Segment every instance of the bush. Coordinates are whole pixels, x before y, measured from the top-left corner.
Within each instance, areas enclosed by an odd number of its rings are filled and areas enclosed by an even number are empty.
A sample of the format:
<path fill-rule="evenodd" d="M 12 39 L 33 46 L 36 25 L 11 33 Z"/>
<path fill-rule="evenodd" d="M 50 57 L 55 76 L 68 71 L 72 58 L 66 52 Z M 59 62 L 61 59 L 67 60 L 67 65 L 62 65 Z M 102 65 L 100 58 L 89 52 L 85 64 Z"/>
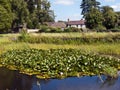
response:
<path fill-rule="evenodd" d="M 83 29 L 73 27 L 69 27 L 69 28 L 64 29 L 64 32 L 81 32 L 82 30 Z"/>
<path fill-rule="evenodd" d="M 106 32 L 107 31 L 106 27 L 105 27 L 101 25 L 100 25 L 94 29 L 98 31 L 96 32 Z"/>
<path fill-rule="evenodd" d="M 23 29 L 20 31 L 20 36 L 18 38 L 19 41 L 27 42 L 30 37 L 28 33 L 27 34 L 27 30 Z"/>
<path fill-rule="evenodd" d="M 120 32 L 120 26 L 112 29 L 107 30 L 109 31 L 114 32 Z"/>
<path fill-rule="evenodd" d="M 43 24 L 40 28 L 39 32 L 50 32 L 50 28 L 48 26 L 44 25 Z"/>

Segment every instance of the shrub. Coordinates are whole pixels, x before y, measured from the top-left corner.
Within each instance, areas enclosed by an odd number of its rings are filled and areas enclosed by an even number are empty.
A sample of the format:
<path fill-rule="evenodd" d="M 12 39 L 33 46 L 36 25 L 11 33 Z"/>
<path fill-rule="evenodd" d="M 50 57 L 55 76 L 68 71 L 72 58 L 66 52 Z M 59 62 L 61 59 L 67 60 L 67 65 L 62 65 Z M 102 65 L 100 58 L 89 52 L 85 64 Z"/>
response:
<path fill-rule="evenodd" d="M 82 30 L 83 29 L 72 27 L 68 27 L 70 28 L 66 28 L 65 27 L 64 32 L 81 32 Z"/>
<path fill-rule="evenodd" d="M 39 32 L 50 32 L 50 28 L 48 26 L 44 25 L 43 24 L 40 28 Z"/>
<path fill-rule="evenodd" d="M 120 27 L 115 27 L 117 28 L 110 29 L 107 31 L 116 32 L 120 32 Z"/>
<path fill-rule="evenodd" d="M 106 32 L 107 31 L 106 27 L 105 27 L 101 25 L 100 25 L 94 29 L 98 31 L 96 32 Z"/>
<path fill-rule="evenodd" d="M 27 30 L 23 29 L 20 31 L 20 36 L 18 38 L 19 41 L 22 41 L 27 42 L 30 36 L 29 35 L 27 32 Z"/>

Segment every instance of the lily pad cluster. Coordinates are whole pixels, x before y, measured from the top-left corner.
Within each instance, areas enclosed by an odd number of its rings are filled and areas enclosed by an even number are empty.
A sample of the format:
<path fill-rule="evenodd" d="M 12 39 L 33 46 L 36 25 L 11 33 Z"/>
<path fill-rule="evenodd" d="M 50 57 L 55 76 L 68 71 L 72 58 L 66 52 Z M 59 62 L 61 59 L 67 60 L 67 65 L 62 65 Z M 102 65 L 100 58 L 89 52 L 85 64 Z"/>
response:
<path fill-rule="evenodd" d="M 96 54 L 90 53 L 85 52 L 85 51 L 73 49 L 52 49 L 48 50 L 36 49 L 24 49 L 22 50 L 12 50 L 5 53 L 0 56 L 0 64 L 5 67 L 12 68 L 19 70 L 20 70 L 20 72 L 28 73 L 32 75 L 35 74 L 41 78 L 50 78 L 63 77 L 74 76 L 91 75 L 98 75 L 102 74 L 115 75 L 117 72 L 117 70 L 120 65 L 120 60 L 115 58 L 102 56 Z M 111 74 L 112 73 L 114 74 Z"/>

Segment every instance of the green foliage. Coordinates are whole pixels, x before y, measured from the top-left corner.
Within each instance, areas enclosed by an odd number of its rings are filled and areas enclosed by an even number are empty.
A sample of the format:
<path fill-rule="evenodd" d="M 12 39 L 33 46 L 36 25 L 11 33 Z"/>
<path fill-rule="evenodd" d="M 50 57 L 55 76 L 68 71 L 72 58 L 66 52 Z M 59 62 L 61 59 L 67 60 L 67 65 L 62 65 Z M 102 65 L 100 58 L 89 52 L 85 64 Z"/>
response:
<path fill-rule="evenodd" d="M 117 15 L 114 11 L 112 7 L 107 6 L 103 6 L 102 9 L 103 16 L 104 18 L 103 25 L 108 29 L 115 28 L 117 21 Z"/>
<path fill-rule="evenodd" d="M 68 27 L 70 28 L 65 28 L 63 32 L 81 32 L 82 30 L 78 28 L 72 27 Z"/>
<path fill-rule="evenodd" d="M 19 35 L 18 40 L 25 42 L 29 39 L 29 33 L 28 35 L 27 30 L 23 29 L 22 29 L 20 33 L 20 37 Z"/>
<path fill-rule="evenodd" d="M 117 26 L 120 26 L 120 12 L 116 12 L 117 16 L 118 16 L 117 21 Z"/>
<path fill-rule="evenodd" d="M 44 78 L 48 78 L 63 77 L 71 76 L 84 75 L 91 75 L 100 74 L 114 75 L 117 73 L 117 69 L 114 73 L 111 74 L 111 70 L 116 69 L 118 68 L 120 61 L 119 59 L 117 59 L 110 57 L 105 57 L 93 54 L 94 53 L 87 53 L 80 50 L 70 49 L 53 49 L 47 50 L 29 49 L 26 49 L 22 50 L 15 50 L 9 51 L 5 53 L 0 56 L 2 60 L 0 63 L 1 64 L 6 67 L 13 67 L 21 71 L 21 72 L 30 73 L 36 73 Z M 109 70 L 107 69 L 111 69 Z"/>
<path fill-rule="evenodd" d="M 14 19 L 12 23 L 12 28 L 15 28 L 19 26 L 20 25 L 22 25 L 27 22 L 29 16 L 29 12 L 27 8 L 27 3 L 23 0 L 19 0 L 19 2 L 16 0 L 11 0 L 11 5 L 12 9 L 11 9 L 14 15 Z"/>
<path fill-rule="evenodd" d="M 11 27 L 12 22 L 13 18 L 13 15 L 11 11 L 11 7 L 9 1 L 10 0 L 0 0 L 0 33 L 4 33 L 9 32 L 9 30 Z"/>
<path fill-rule="evenodd" d="M 31 19 L 27 22 L 28 24 L 28 28 L 38 28 L 39 24 L 43 24 L 43 22 L 49 22 L 54 21 L 54 17 L 56 17 L 54 15 L 54 11 L 52 10 L 50 10 L 50 2 L 47 0 L 41 0 L 43 1 L 39 0 L 35 1 L 31 0 L 28 0 L 27 2 L 26 0 L 30 14 L 29 19 Z"/>
<path fill-rule="evenodd" d="M 101 3 L 95 0 L 82 0 L 82 2 L 80 6 L 81 9 L 82 7 L 82 13 L 80 13 L 84 16 L 86 16 L 86 14 L 88 14 L 91 8 L 95 8 L 98 9 L 100 4 Z"/>
<path fill-rule="evenodd" d="M 91 8 L 89 12 L 90 13 L 88 13 L 85 15 L 86 25 L 87 28 L 94 29 L 100 26 L 102 26 L 102 22 L 103 18 L 102 14 L 99 10 L 95 8 Z"/>
<path fill-rule="evenodd" d="M 58 33 L 63 32 L 60 28 L 56 28 L 47 26 L 45 25 L 41 25 L 40 28 L 39 32 L 42 33 L 40 32 L 51 33 Z"/>
<path fill-rule="evenodd" d="M 106 27 L 102 26 L 104 25 L 100 25 L 96 27 L 95 30 L 95 31 L 102 32 L 106 32 L 107 31 Z"/>
<path fill-rule="evenodd" d="M 20 26 L 24 26 L 25 28 L 26 24 L 28 28 L 39 28 L 39 25 L 42 24 L 44 23 L 42 22 L 47 22 L 54 21 L 54 13 L 51 9 L 50 11 L 50 2 L 46 0 L 19 0 L 19 2 L 16 0 L 0 0 L 0 33 L 7 32 L 9 32 L 7 31 L 11 29 L 13 30 L 17 29 Z"/>

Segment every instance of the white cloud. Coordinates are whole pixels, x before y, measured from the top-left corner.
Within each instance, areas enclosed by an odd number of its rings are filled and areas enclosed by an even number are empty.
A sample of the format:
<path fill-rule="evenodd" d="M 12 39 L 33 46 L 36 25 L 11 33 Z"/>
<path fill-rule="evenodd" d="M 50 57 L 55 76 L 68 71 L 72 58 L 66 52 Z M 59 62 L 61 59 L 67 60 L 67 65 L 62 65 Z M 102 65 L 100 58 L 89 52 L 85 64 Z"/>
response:
<path fill-rule="evenodd" d="M 106 0 L 104 1 L 110 2 L 114 2 L 116 0 Z"/>
<path fill-rule="evenodd" d="M 73 5 L 75 0 L 55 0 L 54 4 L 55 2 L 55 4 L 68 5 Z"/>
<path fill-rule="evenodd" d="M 120 3 L 118 3 L 117 4 L 110 6 L 116 11 L 120 11 Z"/>

